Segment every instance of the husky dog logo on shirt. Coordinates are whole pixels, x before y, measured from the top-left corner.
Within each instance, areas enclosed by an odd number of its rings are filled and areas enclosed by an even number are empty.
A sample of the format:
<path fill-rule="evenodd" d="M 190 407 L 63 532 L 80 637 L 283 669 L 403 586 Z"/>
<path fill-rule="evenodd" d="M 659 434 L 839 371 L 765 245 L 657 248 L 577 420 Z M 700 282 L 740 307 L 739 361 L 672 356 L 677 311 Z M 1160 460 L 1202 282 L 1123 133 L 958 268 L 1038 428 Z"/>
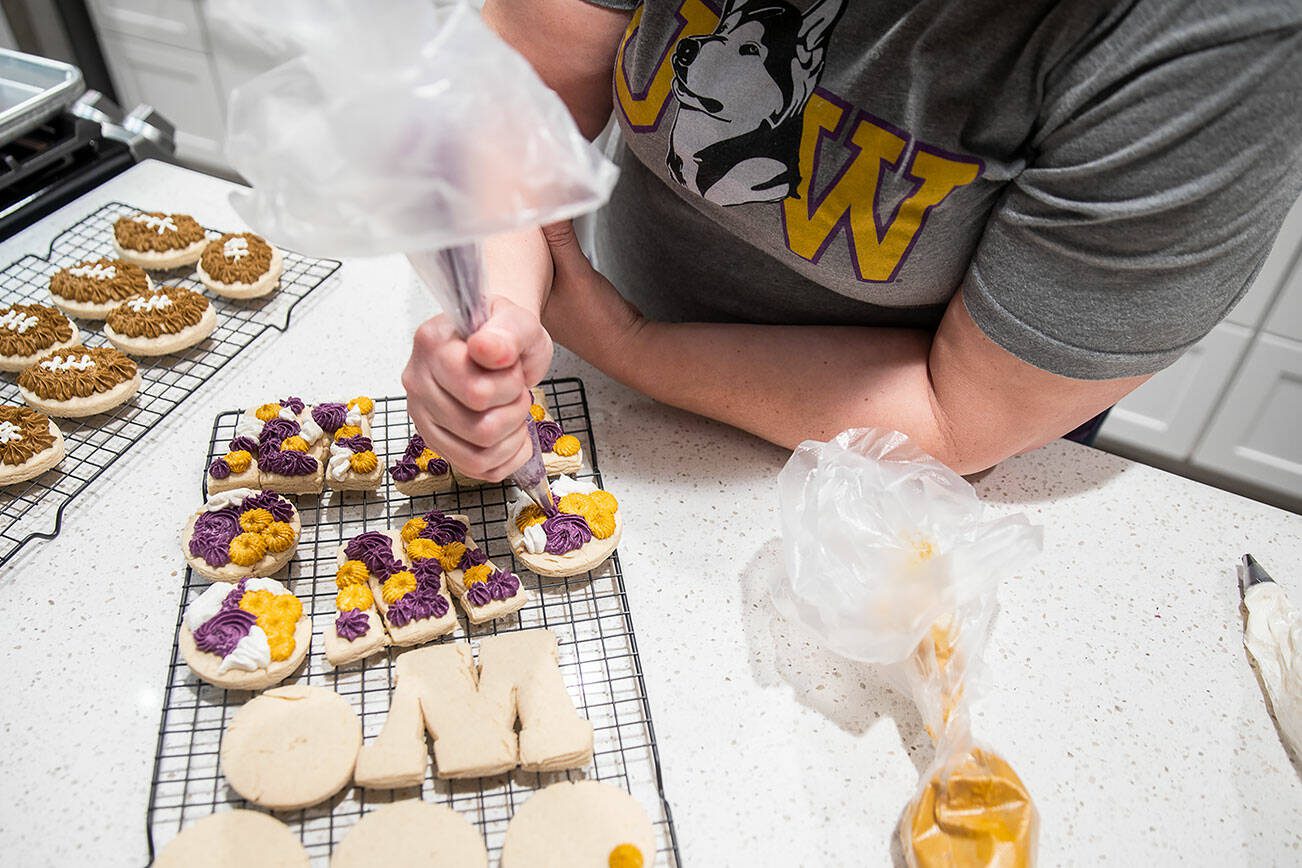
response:
<path fill-rule="evenodd" d="M 673 89 L 678 105 L 671 132 L 667 166 L 674 180 L 713 203 L 724 205 L 778 201 L 795 194 L 800 177 L 798 161 L 803 111 L 821 76 L 830 35 L 846 0 L 819 0 L 803 14 L 784 0 L 727 0 L 713 33 L 682 38 L 672 51 Z"/>

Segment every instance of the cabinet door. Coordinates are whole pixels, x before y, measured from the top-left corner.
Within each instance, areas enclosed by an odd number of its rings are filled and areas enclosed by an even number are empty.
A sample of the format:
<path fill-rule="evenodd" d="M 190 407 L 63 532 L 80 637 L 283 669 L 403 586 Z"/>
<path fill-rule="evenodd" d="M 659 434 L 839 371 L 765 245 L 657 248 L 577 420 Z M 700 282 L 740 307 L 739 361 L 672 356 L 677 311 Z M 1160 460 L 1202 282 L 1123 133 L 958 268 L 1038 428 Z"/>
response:
<path fill-rule="evenodd" d="M 177 157 L 221 165 L 224 133 L 223 113 L 213 80 L 211 64 L 207 55 L 196 51 L 168 46 L 142 39 L 103 31 L 100 35 L 114 83 L 127 109 L 144 102 L 154 107 L 177 128 Z"/>
<path fill-rule="evenodd" d="M 1231 323 L 1221 323 L 1170 367 L 1160 372 L 1117 404 L 1108 417 L 1100 433 L 1098 444 L 1105 449 L 1110 445 L 1126 445 L 1169 458 L 1183 459 L 1188 457 L 1211 415 L 1217 401 L 1251 339 L 1251 331 Z"/>
<path fill-rule="evenodd" d="M 1302 258 L 1296 264 L 1280 292 L 1264 328 L 1270 333 L 1302 343 Z"/>
<path fill-rule="evenodd" d="M 1251 288 L 1228 315 L 1228 321 L 1254 329 L 1263 318 L 1289 274 L 1302 257 L 1302 199 L 1299 199 L 1285 217 L 1271 250 L 1258 273 Z"/>
<path fill-rule="evenodd" d="M 1194 463 L 1233 476 L 1250 480 L 1268 488 L 1302 498 L 1302 342 L 1260 333 L 1194 455 Z"/>
<path fill-rule="evenodd" d="M 197 0 L 91 0 L 90 6 L 98 31 L 110 30 L 120 34 L 148 39 L 171 46 L 204 50 L 203 30 Z"/>

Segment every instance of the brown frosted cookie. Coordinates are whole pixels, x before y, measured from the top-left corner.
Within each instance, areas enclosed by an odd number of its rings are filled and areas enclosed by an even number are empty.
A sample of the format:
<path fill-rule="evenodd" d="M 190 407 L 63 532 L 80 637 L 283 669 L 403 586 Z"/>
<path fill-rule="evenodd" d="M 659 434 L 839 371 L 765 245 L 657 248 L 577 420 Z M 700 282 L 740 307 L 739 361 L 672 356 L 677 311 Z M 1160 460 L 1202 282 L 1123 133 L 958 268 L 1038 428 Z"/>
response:
<path fill-rule="evenodd" d="M 49 290 L 56 305 L 71 316 L 93 319 L 102 319 L 120 302 L 132 296 L 152 289 L 153 283 L 143 269 L 118 259 L 100 258 L 79 263 L 61 269 L 51 277 Z"/>
<path fill-rule="evenodd" d="M 192 264 L 198 260 L 207 241 L 203 227 L 189 215 L 158 212 L 144 212 L 120 217 L 114 224 L 114 248 L 121 259 L 147 269 L 169 269 Z"/>
<path fill-rule="evenodd" d="M 80 334 L 75 324 L 57 309 L 46 305 L 17 304 L 0 308 L 0 370 L 15 372 L 23 370 L 49 351 L 80 344 Z"/>
<path fill-rule="evenodd" d="M 48 353 L 18 375 L 19 392 L 28 405 L 50 415 L 65 418 L 78 418 L 104 412 L 123 403 L 132 397 L 139 388 L 141 380 L 137 364 L 114 347 L 77 347 Z"/>
<path fill-rule="evenodd" d="M 135 296 L 121 303 L 108 314 L 105 329 L 106 336 L 118 348 L 133 355 L 156 356 L 180 351 L 202 341 L 212 333 L 217 324 L 216 314 L 207 298 L 197 293 L 178 287 L 163 287 Z"/>
<path fill-rule="evenodd" d="M 57 464 L 65 456 L 65 444 L 61 433 L 57 426 L 43 414 L 27 408 L 10 405 L 0 405 L 0 486 L 29 481 Z"/>
<path fill-rule="evenodd" d="M 247 299 L 265 296 L 277 287 L 283 268 L 283 253 L 258 235 L 247 233 L 227 233 L 207 243 L 200 257 L 197 272 L 204 285 L 220 296 L 237 299 Z"/>

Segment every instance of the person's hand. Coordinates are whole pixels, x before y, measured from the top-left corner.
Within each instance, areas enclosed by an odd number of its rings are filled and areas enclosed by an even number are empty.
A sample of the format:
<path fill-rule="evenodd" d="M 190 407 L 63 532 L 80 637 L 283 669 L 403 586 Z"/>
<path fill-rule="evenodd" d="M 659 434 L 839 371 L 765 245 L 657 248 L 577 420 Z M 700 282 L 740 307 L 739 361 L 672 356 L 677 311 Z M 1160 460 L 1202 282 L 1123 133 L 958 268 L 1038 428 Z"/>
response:
<path fill-rule="evenodd" d="M 426 443 L 465 474 L 489 481 L 501 481 L 529 459 L 532 447 L 525 426 L 532 400 L 528 388 L 541 380 L 551 364 L 553 342 L 535 314 L 503 297 L 490 297 L 490 316 L 486 324 L 467 340 L 461 340 L 448 316 L 442 314 L 423 323 L 414 334 L 412 353 L 401 380 L 407 393 L 409 414 Z"/>

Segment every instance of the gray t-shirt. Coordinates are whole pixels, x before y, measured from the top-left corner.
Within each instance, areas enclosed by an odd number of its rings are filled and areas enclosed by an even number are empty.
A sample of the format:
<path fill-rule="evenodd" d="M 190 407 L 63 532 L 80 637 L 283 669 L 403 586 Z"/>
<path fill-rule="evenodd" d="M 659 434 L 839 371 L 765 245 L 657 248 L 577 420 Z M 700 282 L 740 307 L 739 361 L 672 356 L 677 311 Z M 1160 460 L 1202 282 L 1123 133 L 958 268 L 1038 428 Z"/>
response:
<path fill-rule="evenodd" d="M 1109 378 L 1153 372 L 1169 364 L 1213 327 L 1246 290 L 1302 184 L 1302 2 L 1254 0 L 1148 0 L 1137 2 L 1022 0 L 728 0 L 721 13 L 716 0 L 650 0 L 638 7 L 618 51 L 613 83 L 622 177 L 597 226 L 598 265 L 647 314 L 658 319 L 934 327 L 953 292 L 960 291 L 976 323 L 997 343 L 1038 368 L 1076 378 Z M 602 5 L 630 8 L 626 0 L 598 0 Z"/>

